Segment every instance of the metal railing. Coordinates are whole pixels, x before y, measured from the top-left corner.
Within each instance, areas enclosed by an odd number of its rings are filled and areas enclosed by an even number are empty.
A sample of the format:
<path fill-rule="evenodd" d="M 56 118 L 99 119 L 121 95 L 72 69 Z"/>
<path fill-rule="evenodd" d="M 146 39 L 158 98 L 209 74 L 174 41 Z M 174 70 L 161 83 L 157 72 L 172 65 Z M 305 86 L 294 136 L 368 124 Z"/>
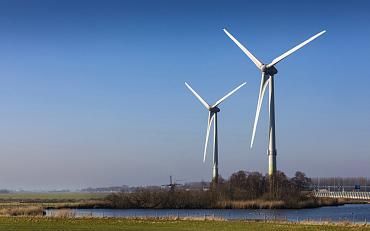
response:
<path fill-rule="evenodd" d="M 314 193 L 315 197 L 322 197 L 339 198 L 358 199 L 365 199 L 370 200 L 370 192 L 345 192 L 347 191 L 341 192 L 333 192 L 321 190 L 315 190 Z"/>

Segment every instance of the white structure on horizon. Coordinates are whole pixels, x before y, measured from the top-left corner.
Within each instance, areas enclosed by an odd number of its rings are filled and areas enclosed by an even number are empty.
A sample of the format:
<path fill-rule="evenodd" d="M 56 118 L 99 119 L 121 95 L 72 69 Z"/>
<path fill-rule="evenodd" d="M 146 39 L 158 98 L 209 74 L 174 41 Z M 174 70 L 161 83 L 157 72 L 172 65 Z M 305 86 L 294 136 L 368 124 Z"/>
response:
<path fill-rule="evenodd" d="M 218 107 L 223 101 L 235 92 L 240 88 L 246 84 L 245 82 L 240 85 L 236 88 L 230 92 L 211 106 L 196 92 L 185 82 L 185 84 L 187 87 L 194 95 L 206 108 L 209 111 L 208 116 L 207 127 L 205 145 L 204 149 L 203 162 L 205 162 L 207 152 L 207 148 L 210 130 L 213 121 L 214 125 L 214 130 L 213 151 L 213 173 L 212 178 L 213 182 L 217 183 L 218 181 L 218 139 L 217 118 L 217 113 L 221 111 Z"/>
<path fill-rule="evenodd" d="M 301 48 L 310 42 L 326 32 L 325 30 L 313 36 L 307 40 L 274 59 L 270 64 L 263 64 L 249 51 L 225 29 L 222 29 L 235 44 L 246 54 L 262 73 L 260 88 L 259 93 L 256 113 L 254 123 L 252 136 L 251 143 L 250 147 L 252 148 L 254 140 L 256 128 L 258 121 L 259 116 L 264 94 L 267 86 L 269 85 L 269 143 L 268 148 L 269 168 L 268 172 L 271 176 L 276 170 L 276 154 L 277 156 L 275 137 L 275 114 L 274 91 L 274 75 L 278 73 L 277 69 L 275 67 L 276 64 L 285 58 Z"/>

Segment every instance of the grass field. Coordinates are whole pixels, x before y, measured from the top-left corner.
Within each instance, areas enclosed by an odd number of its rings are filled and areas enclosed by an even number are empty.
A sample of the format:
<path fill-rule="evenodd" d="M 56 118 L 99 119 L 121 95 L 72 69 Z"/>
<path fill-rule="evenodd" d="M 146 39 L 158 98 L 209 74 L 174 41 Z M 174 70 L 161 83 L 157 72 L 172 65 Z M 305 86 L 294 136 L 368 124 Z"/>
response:
<path fill-rule="evenodd" d="M 0 200 L 80 200 L 97 199 L 101 199 L 107 196 L 110 193 L 79 193 L 75 192 L 71 193 L 67 192 L 63 193 L 16 193 L 0 194 Z"/>
<path fill-rule="evenodd" d="M 233 230 L 231 231 L 260 230 L 274 230 L 278 231 L 293 230 L 300 230 L 304 231 L 317 230 L 337 231 L 352 230 L 370 230 L 370 226 L 355 226 L 325 225 L 303 224 L 272 223 L 254 222 L 232 221 L 172 221 L 138 220 L 93 218 L 70 219 L 58 218 L 40 218 L 18 217 L 0 217 L 0 231 L 44 231 L 48 230 L 59 231 L 88 231 L 116 231 L 124 230 L 131 231 L 144 231 L 148 230 L 153 231 L 171 230 L 184 231 L 201 231 L 205 230 L 222 231 Z"/>
<path fill-rule="evenodd" d="M 76 193 L 64 192 L 62 193 L 18 193 L 0 194 L 0 209 L 18 208 L 31 207 L 37 206 L 45 208 L 87 208 L 106 207 L 107 203 L 104 199 L 109 193 Z"/>

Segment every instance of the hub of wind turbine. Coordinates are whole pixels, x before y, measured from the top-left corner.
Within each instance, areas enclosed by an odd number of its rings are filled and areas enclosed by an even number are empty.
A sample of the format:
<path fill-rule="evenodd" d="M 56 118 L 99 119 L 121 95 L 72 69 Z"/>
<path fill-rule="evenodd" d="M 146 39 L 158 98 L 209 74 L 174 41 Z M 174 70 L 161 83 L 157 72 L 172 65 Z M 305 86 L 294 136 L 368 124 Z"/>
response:
<path fill-rule="evenodd" d="M 268 67 L 267 65 L 263 64 L 261 68 L 261 71 L 266 74 L 272 76 L 273 76 L 278 73 L 278 71 L 275 67 L 275 66 Z"/>
<path fill-rule="evenodd" d="M 218 107 L 213 107 L 208 110 L 213 113 L 217 113 L 221 111 L 220 110 Z"/>

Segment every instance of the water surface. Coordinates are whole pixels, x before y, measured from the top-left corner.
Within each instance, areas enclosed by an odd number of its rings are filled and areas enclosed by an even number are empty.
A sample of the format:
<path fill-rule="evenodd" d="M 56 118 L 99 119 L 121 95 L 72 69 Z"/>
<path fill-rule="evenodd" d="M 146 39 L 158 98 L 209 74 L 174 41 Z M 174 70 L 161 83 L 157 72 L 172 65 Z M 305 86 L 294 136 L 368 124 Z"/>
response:
<path fill-rule="evenodd" d="M 292 221 L 312 220 L 319 221 L 341 221 L 345 220 L 353 222 L 361 222 L 370 221 L 370 204 L 348 204 L 341 206 L 334 206 L 306 209 L 261 209 L 257 210 L 251 209 L 74 209 L 76 216 L 110 217 L 166 217 L 170 216 L 189 217 L 221 217 L 225 219 L 270 219 L 282 219 Z M 49 209 L 45 215 L 50 216 L 57 212 L 53 209 Z"/>

